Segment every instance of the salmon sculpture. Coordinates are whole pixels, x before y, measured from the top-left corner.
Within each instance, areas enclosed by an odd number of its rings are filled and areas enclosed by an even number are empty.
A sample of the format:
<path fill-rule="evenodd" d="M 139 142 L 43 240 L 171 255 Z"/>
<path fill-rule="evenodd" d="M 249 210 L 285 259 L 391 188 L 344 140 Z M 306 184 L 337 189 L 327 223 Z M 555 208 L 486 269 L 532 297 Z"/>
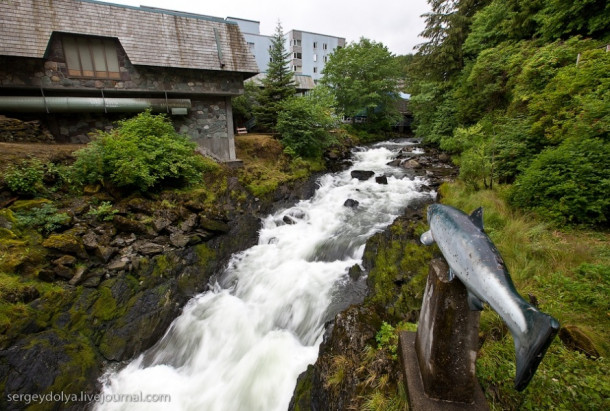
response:
<path fill-rule="evenodd" d="M 482 310 L 485 302 L 498 313 L 511 332 L 514 342 L 516 358 L 516 374 L 514 382 L 515 389 L 521 391 L 527 387 L 543 357 L 559 328 L 559 322 L 554 318 L 541 312 L 522 298 L 517 292 L 501 256 L 483 229 L 482 208 L 478 208 L 469 216 L 456 208 L 439 204 L 431 204 L 427 213 L 430 230 L 421 235 L 421 242 L 426 245 L 437 244 L 444 256 L 450 268 L 449 276 L 451 280 L 455 277 L 459 278 L 468 291 L 468 303 L 471 310 Z"/>

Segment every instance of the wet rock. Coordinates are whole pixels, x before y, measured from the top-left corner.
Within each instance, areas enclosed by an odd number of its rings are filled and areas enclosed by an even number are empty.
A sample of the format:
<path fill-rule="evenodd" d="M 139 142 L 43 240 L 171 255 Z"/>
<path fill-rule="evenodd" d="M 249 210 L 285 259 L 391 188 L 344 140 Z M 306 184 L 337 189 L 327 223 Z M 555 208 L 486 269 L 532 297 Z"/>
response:
<path fill-rule="evenodd" d="M 363 181 L 367 180 L 374 176 L 375 173 L 372 171 L 358 170 L 354 170 L 352 171 L 351 172 L 351 177 Z"/>
<path fill-rule="evenodd" d="M 75 236 L 75 235 L 65 233 L 63 234 L 53 234 L 43 241 L 42 246 L 48 248 L 53 249 L 59 251 L 63 253 L 74 254 L 82 258 L 86 258 L 87 254 L 84 248 L 81 238 Z"/>
<path fill-rule="evenodd" d="M 347 199 L 344 203 L 343 205 L 346 207 L 353 208 L 355 208 L 359 206 L 359 202 L 356 200 L 351 199 Z"/>
<path fill-rule="evenodd" d="M 402 161 L 401 159 L 396 159 L 392 161 L 387 163 L 386 165 L 394 167 L 399 167 Z"/>
<path fill-rule="evenodd" d="M 350 277 L 353 281 L 357 281 L 363 274 L 364 273 L 360 265 L 356 264 L 351 267 L 350 268 L 348 273 Z"/>
<path fill-rule="evenodd" d="M 422 168 L 422 165 L 417 161 L 413 159 L 411 159 L 401 163 L 401 167 L 405 168 L 406 169 L 418 169 Z"/>
<path fill-rule="evenodd" d="M 449 155 L 445 153 L 440 153 L 438 157 L 439 161 L 446 163 L 450 161 L 450 157 Z"/>
<path fill-rule="evenodd" d="M 188 244 L 190 243 L 191 237 L 180 232 L 175 232 L 170 235 L 169 239 L 170 243 L 176 247 L 184 247 Z"/>
<path fill-rule="evenodd" d="M 291 216 L 285 215 L 282 220 L 285 224 L 292 225 L 296 224 L 296 222 Z"/>
<path fill-rule="evenodd" d="M 388 183 L 387 176 L 379 176 L 375 178 L 376 183 L 384 185 L 387 185 Z"/>
<path fill-rule="evenodd" d="M 575 351 L 578 351 L 583 353 L 589 357 L 599 358 L 599 354 L 592 341 L 586 333 L 576 325 L 566 325 L 568 326 L 561 327 L 559 333 L 559 337 L 564 344 L 569 348 Z"/>
<path fill-rule="evenodd" d="M 53 261 L 53 264 L 58 266 L 61 265 L 71 267 L 75 264 L 77 260 L 74 256 L 69 255 L 65 255 Z"/>
<path fill-rule="evenodd" d="M 147 229 L 146 225 L 138 221 L 124 217 L 119 215 L 115 215 L 113 219 L 113 223 L 117 230 L 122 232 L 143 234 L 147 234 Z"/>

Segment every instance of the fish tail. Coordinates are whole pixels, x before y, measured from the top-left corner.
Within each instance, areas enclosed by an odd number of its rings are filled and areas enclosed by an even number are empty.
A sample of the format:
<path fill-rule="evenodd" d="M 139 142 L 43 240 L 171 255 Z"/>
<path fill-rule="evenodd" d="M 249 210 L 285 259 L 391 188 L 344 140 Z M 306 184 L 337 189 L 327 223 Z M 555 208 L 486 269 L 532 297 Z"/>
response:
<path fill-rule="evenodd" d="M 559 330 L 559 322 L 554 318 L 537 310 L 529 313 L 530 317 L 526 333 L 518 335 L 513 335 L 515 345 L 516 361 L 516 366 L 517 370 L 514 382 L 514 386 L 516 390 L 521 391 L 525 389 L 529 383 L 537 369 L 553 339 Z"/>

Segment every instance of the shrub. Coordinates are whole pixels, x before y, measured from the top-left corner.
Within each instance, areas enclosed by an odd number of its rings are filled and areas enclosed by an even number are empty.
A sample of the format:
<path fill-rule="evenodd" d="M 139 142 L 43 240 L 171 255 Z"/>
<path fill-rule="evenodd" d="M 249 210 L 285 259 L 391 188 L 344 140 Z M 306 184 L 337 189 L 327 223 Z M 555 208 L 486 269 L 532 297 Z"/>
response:
<path fill-rule="evenodd" d="M 536 157 L 528 168 L 517 178 L 510 197 L 512 203 L 518 206 L 533 209 L 541 215 L 561 223 L 589 224 L 608 224 L 610 220 L 610 167 L 610 144 L 600 139 L 589 139 L 581 141 L 569 139 L 557 147 L 549 148 Z"/>
<path fill-rule="evenodd" d="M 132 188 L 143 191 L 174 184 L 190 184 L 201 180 L 201 174 L 217 167 L 211 160 L 207 161 L 195 152 L 196 145 L 185 136 L 179 135 L 165 115 L 152 115 L 149 110 L 133 118 L 120 121 L 117 128 L 110 132 L 100 132 L 96 139 L 90 143 L 88 147 L 77 152 L 77 159 L 74 165 L 76 179 L 84 183 L 108 182 L 118 187 Z"/>
<path fill-rule="evenodd" d="M 286 152 L 292 155 L 301 156 L 307 158 L 313 158 L 321 156 L 323 150 L 331 144 L 334 140 L 328 131 L 338 125 L 336 119 L 333 115 L 331 109 L 321 101 L 305 95 L 305 97 L 294 97 L 286 101 L 282 104 L 282 108 L 278 116 L 277 129 L 281 136 L 281 140 L 285 147 Z"/>
<path fill-rule="evenodd" d="M 44 167 L 42 163 L 35 159 L 30 160 L 25 160 L 15 165 L 9 166 L 4 175 L 4 180 L 11 191 L 18 194 L 34 195 L 38 192 L 42 191 L 43 187 Z"/>

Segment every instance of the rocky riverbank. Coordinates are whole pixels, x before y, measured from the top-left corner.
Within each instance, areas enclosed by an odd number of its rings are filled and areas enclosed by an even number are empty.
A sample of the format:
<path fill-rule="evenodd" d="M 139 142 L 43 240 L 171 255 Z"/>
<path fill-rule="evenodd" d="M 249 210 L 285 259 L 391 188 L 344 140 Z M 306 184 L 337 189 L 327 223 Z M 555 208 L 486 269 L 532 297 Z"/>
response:
<path fill-rule="evenodd" d="M 214 176 L 210 184 L 218 186 L 213 190 L 158 193 L 144 197 L 114 193 L 115 197 L 97 187 L 89 187 L 85 196 L 54 195 L 54 201 L 43 199 L 7 201 L 7 207 L 0 210 L 0 243 L 3 253 L 0 271 L 18 274 L 22 280 L 1 290 L 3 326 L 0 342 L 0 409 L 23 409 L 23 403 L 9 401 L 7 396 L 63 392 L 67 395 L 85 393 L 93 395 L 99 391 L 98 377 L 109 364 L 131 359 L 154 344 L 161 336 L 189 299 L 207 288 L 213 275 L 222 270 L 232 254 L 254 245 L 257 241 L 260 218 L 278 207 L 311 196 L 315 188 L 316 175 L 283 185 L 265 198 L 254 198 L 241 184 L 234 170 L 224 170 L 222 176 Z M 46 208 L 53 211 L 53 218 L 45 217 L 57 226 L 36 230 L 24 226 L 24 219 L 33 218 Z M 86 403 L 72 402 L 67 407 L 74 409 L 86 408 Z"/>

